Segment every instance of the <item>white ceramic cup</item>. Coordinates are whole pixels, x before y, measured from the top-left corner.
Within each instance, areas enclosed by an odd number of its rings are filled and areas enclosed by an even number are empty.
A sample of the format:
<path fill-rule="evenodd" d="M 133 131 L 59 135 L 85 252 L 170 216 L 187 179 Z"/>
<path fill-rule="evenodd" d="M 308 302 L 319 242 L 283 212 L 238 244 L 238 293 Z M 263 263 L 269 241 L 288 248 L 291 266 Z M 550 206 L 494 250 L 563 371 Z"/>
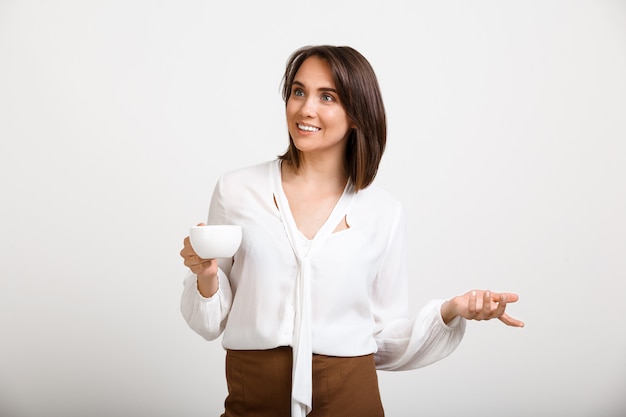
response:
<path fill-rule="evenodd" d="M 242 227 L 238 225 L 206 225 L 204 226 L 194 226 L 190 228 L 189 239 L 194 250 L 202 259 L 225 258 L 232 257 L 238 249 L 241 243 L 242 237 Z"/>

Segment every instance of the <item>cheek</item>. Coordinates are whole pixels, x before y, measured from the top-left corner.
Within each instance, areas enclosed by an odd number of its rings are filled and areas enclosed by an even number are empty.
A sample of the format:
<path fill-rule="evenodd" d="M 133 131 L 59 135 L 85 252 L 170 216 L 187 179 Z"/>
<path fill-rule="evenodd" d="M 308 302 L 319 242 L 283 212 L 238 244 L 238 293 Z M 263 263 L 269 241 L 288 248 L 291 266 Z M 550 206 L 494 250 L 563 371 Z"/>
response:
<path fill-rule="evenodd" d="M 350 122 L 347 117 L 346 113 L 342 110 L 343 111 L 337 111 L 331 116 L 334 123 L 339 129 L 344 130 L 349 130 L 350 126 Z"/>
<path fill-rule="evenodd" d="M 288 120 L 292 119 L 296 113 L 297 109 L 296 106 L 292 104 L 294 102 L 288 101 L 286 106 L 285 109 L 285 113 Z"/>

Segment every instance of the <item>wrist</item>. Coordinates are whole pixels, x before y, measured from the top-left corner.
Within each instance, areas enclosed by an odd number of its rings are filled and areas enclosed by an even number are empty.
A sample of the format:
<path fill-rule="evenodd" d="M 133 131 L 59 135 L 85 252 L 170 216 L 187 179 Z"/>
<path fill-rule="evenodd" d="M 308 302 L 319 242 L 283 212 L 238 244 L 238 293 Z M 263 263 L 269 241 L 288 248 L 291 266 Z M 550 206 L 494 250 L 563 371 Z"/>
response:
<path fill-rule="evenodd" d="M 217 275 L 209 276 L 197 275 L 197 288 L 199 292 L 203 297 L 208 298 L 212 297 L 219 289 L 219 280 L 217 279 Z"/>
<path fill-rule="evenodd" d="M 445 324 L 449 324 L 452 320 L 458 316 L 456 309 L 456 297 L 446 301 L 442 305 L 440 311 L 442 319 Z"/>

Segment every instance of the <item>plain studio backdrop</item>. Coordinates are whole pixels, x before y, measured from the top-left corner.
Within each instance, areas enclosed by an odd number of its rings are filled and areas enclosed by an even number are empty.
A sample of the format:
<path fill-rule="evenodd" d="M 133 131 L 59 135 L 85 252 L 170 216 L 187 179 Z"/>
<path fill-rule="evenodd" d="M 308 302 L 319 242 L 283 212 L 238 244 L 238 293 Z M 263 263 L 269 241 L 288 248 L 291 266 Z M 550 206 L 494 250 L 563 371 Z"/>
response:
<path fill-rule="evenodd" d="M 626 326 L 623 319 L 626 284 L 626 2 L 622 1 L 232 1 L 0 1 L 0 267 L 0 416 L 5 417 L 168 417 L 219 416 L 225 395 L 224 353 L 219 340 L 208 343 L 188 328 L 178 309 L 185 268 L 178 254 L 190 226 L 205 220 L 213 185 L 222 172 L 274 158 L 287 147 L 287 134 L 279 88 L 286 59 L 299 46 L 324 43 L 354 46 L 370 60 L 379 78 L 389 120 L 388 146 L 376 182 L 401 199 L 408 213 L 412 313 L 433 298 L 448 298 L 474 288 L 519 292 L 520 302 L 509 306 L 510 314 L 527 322 L 524 329 L 509 328 L 498 322 L 469 322 L 464 341 L 450 357 L 421 370 L 379 373 L 383 400 L 389 417 L 511 416 L 619 417 L 626 414 Z"/>

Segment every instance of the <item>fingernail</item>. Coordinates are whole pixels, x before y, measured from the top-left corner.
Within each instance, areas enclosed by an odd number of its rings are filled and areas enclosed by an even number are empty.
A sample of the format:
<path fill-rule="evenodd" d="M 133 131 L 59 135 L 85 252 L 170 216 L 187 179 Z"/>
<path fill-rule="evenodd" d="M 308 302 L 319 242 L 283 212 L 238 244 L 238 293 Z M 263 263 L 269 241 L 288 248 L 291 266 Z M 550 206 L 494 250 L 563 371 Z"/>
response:
<path fill-rule="evenodd" d="M 476 296 L 476 291 L 472 291 L 472 296 Z"/>

